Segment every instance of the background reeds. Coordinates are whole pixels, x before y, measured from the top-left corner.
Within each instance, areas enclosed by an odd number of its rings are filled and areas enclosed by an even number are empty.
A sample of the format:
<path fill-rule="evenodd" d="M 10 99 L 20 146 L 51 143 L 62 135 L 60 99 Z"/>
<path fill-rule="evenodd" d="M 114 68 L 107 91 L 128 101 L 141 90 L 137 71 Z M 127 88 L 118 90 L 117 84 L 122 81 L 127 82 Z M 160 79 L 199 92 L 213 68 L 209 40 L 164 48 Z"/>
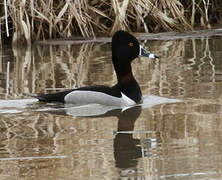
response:
<path fill-rule="evenodd" d="M 189 30 L 198 25 L 207 28 L 211 28 L 211 23 L 218 23 L 222 15 L 222 4 L 221 0 L 190 0 L 186 1 L 178 0 L 74 0 L 22 0 L 18 1 L 14 0 L 4 0 L 0 5 L 0 29 L 1 39 L 10 36 L 15 43 L 18 40 L 25 40 L 28 44 L 35 40 L 52 38 L 77 36 L 88 37 L 103 36 L 112 35 L 117 29 L 125 29 L 129 31 L 146 32 L 179 31 Z"/>

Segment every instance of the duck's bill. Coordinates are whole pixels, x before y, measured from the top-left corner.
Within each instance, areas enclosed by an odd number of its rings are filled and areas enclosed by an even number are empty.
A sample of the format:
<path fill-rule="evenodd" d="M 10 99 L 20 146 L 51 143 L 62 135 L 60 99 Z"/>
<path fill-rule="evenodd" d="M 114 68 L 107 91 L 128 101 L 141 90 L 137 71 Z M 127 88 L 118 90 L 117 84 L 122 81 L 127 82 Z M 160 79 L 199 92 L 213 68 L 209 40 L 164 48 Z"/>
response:
<path fill-rule="evenodd" d="M 145 49 L 140 45 L 140 51 L 139 56 L 142 56 L 147 57 L 151 59 L 155 59 L 160 57 L 150 52 Z"/>

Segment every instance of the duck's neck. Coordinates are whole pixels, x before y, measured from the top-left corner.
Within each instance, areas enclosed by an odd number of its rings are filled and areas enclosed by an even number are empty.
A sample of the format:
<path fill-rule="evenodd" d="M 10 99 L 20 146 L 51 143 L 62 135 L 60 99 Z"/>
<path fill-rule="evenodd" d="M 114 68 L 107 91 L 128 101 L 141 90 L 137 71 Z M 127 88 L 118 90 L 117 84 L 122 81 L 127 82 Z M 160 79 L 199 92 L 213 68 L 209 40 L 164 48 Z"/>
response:
<path fill-rule="evenodd" d="M 118 69 L 116 69 L 116 73 L 118 82 L 117 85 L 122 93 L 124 94 L 136 103 L 140 103 L 142 98 L 142 94 L 139 85 L 135 79 L 131 70 L 131 66 L 129 64 L 128 68 L 127 66 L 124 66 L 125 68 L 118 71 Z"/>
<path fill-rule="evenodd" d="M 120 89 L 121 93 L 125 94 L 128 97 L 134 101 L 136 102 L 134 103 L 140 103 L 142 98 L 142 94 L 139 85 L 135 79 L 133 75 L 131 65 L 130 63 L 126 63 L 119 61 L 115 61 L 115 59 L 113 59 L 113 63 L 114 67 L 117 77 L 118 83 L 117 82 L 117 87 Z M 119 63 L 116 63 L 117 62 Z"/>
<path fill-rule="evenodd" d="M 114 66 L 117 77 L 118 82 L 121 83 L 128 83 L 132 81 L 136 81 L 133 75 L 131 66 L 130 64 L 126 66 L 125 64 L 123 67 L 118 67 Z"/>

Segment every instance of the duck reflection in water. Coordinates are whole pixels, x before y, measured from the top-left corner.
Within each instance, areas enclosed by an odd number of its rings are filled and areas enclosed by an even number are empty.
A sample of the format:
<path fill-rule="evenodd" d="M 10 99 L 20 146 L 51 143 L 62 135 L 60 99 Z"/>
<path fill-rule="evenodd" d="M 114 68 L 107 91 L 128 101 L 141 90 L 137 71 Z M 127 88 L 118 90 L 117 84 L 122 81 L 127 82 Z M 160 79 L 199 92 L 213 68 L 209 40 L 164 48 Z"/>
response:
<path fill-rule="evenodd" d="M 117 116 L 118 118 L 118 131 L 114 139 L 114 155 L 116 163 L 116 167 L 123 169 L 132 168 L 137 166 L 137 159 L 141 157 L 142 155 L 140 144 L 140 140 L 138 139 L 134 139 L 132 133 L 124 133 L 127 131 L 133 131 L 135 122 L 140 115 L 141 113 L 141 107 L 139 106 L 135 106 L 124 111 Z"/>
<path fill-rule="evenodd" d="M 117 109 L 109 111 L 102 115 L 96 116 L 92 116 L 94 119 L 95 117 L 102 118 L 107 117 L 114 116 L 118 118 L 118 123 L 117 132 L 115 132 L 114 145 L 113 143 L 114 149 L 114 155 L 116 167 L 122 169 L 120 170 L 125 170 L 129 168 L 136 168 L 138 162 L 138 158 L 142 157 L 142 152 L 140 144 L 140 139 L 135 139 L 133 138 L 133 134 L 134 126 L 136 121 L 140 115 L 142 110 L 142 106 L 135 106 L 127 109 L 123 111 L 122 109 Z"/>

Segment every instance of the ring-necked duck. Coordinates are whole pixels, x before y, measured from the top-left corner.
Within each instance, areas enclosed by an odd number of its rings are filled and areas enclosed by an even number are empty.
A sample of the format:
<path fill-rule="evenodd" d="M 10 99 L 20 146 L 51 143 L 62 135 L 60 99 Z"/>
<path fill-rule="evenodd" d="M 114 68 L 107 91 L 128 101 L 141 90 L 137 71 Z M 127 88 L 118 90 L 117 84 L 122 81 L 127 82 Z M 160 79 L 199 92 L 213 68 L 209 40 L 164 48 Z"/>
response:
<path fill-rule="evenodd" d="M 136 38 L 132 35 L 127 32 L 123 31 L 117 31 L 112 38 L 112 60 L 116 74 L 117 78 L 117 84 L 111 87 L 99 85 L 99 86 L 82 87 L 80 88 L 49 94 L 44 94 L 33 96 L 43 102 L 57 102 L 79 104 L 99 104 L 113 106 L 131 106 L 142 102 L 142 95 L 141 90 L 139 86 L 132 73 L 131 64 L 132 61 L 139 56 L 143 56 L 154 59 L 159 57 L 147 51 L 141 46 Z"/>

